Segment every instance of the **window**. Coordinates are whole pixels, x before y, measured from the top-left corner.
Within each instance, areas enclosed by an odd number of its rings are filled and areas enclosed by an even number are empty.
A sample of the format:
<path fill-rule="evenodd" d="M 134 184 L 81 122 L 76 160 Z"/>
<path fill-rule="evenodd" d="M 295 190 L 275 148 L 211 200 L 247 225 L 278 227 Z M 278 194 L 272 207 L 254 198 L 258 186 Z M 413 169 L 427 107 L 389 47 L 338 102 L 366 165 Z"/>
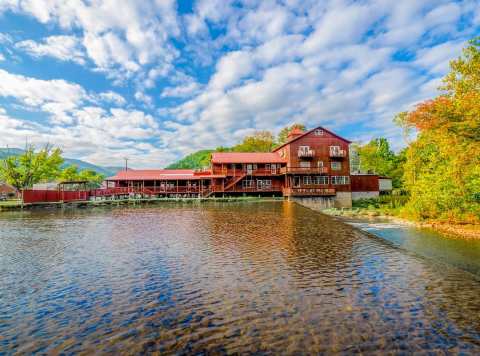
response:
<path fill-rule="evenodd" d="M 323 168 L 324 166 L 324 165 L 323 161 L 318 161 L 317 164 L 318 168 Z"/>
<path fill-rule="evenodd" d="M 328 183 L 328 177 L 326 176 L 315 176 L 314 179 L 314 184 L 319 185 L 327 185 Z"/>
<path fill-rule="evenodd" d="M 263 180 L 259 179 L 258 181 L 257 179 L 257 188 L 261 190 L 262 189 L 267 189 L 271 188 L 272 184 L 272 181 L 268 179 Z"/>
<path fill-rule="evenodd" d="M 254 185 L 254 181 L 252 180 L 243 180 L 242 183 L 242 187 L 245 188 L 252 188 Z"/>
<path fill-rule="evenodd" d="M 332 176 L 331 179 L 331 183 L 335 185 L 344 185 L 349 184 L 349 176 Z"/>
<path fill-rule="evenodd" d="M 340 146 L 330 146 L 330 153 L 333 154 L 339 154 L 339 153 L 341 150 Z"/>
<path fill-rule="evenodd" d="M 314 135 L 317 136 L 323 136 L 324 132 L 322 129 L 317 129 L 314 131 Z"/>
<path fill-rule="evenodd" d="M 304 176 L 303 179 L 303 184 L 306 185 L 311 185 L 312 183 L 311 177 L 309 176 Z"/>
<path fill-rule="evenodd" d="M 303 168 L 310 168 L 310 162 L 308 161 L 301 161 L 300 163 L 300 167 Z"/>
<path fill-rule="evenodd" d="M 342 169 L 341 164 L 341 162 L 331 162 L 331 169 L 334 170 L 340 170 Z"/>

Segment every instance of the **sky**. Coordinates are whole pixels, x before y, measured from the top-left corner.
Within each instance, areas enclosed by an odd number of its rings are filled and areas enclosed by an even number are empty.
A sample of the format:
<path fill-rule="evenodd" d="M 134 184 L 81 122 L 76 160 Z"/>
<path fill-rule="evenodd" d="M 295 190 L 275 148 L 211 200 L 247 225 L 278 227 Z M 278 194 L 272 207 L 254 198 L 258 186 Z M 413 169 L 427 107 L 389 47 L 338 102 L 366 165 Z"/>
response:
<path fill-rule="evenodd" d="M 357 1 L 327 0 L 240 1 L 218 0 L 177 1 L 169 0 L 0 0 L 0 147 L 24 147 L 26 143 L 40 147 L 47 143 L 59 146 L 66 157 L 77 158 L 101 165 L 120 166 L 126 156 L 133 168 L 161 167 L 199 149 L 233 145 L 256 130 L 269 130 L 276 133 L 283 127 L 294 122 L 302 123 L 311 128 L 321 125 L 353 141 L 365 142 L 374 137 L 386 136 L 398 150 L 404 144 L 400 130 L 391 122 L 396 113 L 411 109 L 419 102 L 439 94 L 438 88 L 451 60 L 459 56 L 468 40 L 480 34 L 480 0 L 453 1 L 431 0 L 369 0 Z"/>

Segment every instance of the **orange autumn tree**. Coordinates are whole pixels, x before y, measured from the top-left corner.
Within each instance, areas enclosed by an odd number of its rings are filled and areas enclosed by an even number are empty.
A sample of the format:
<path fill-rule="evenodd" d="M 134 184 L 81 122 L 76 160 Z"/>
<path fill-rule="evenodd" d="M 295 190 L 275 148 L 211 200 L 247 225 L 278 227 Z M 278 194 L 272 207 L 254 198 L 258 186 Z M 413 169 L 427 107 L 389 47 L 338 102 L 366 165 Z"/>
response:
<path fill-rule="evenodd" d="M 416 139 L 408 145 L 407 160 L 404 167 L 405 188 L 410 192 L 410 198 L 404 211 L 413 218 L 443 220 L 453 222 L 480 222 L 480 37 L 471 41 L 468 47 L 464 49 L 461 57 L 449 63 L 452 71 L 443 79 L 442 94 L 433 100 L 428 100 L 418 105 L 414 111 L 401 113 L 395 118 L 405 129 L 414 129 L 417 133 Z"/>

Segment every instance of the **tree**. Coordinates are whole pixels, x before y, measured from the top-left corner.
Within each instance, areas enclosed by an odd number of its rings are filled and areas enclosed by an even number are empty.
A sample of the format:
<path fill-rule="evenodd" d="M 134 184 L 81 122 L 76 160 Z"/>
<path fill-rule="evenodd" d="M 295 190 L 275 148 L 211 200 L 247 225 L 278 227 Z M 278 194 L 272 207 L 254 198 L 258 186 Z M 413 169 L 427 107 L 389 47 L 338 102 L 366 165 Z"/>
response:
<path fill-rule="evenodd" d="M 275 146 L 274 138 L 273 134 L 269 131 L 258 131 L 251 135 L 245 137 L 241 143 L 236 145 L 231 149 L 235 152 L 270 152 Z"/>
<path fill-rule="evenodd" d="M 397 117 L 397 121 L 405 128 L 417 130 L 417 137 L 407 147 L 404 179 L 411 196 L 405 210 L 415 218 L 443 219 L 453 221 L 461 221 L 480 222 L 480 216 L 480 142 L 480 37 L 471 41 L 469 46 L 463 50 L 462 56 L 450 63 L 451 71 L 444 79 L 442 89 L 443 93 L 436 98 L 419 104 L 414 110 Z"/>
<path fill-rule="evenodd" d="M 59 174 L 63 160 L 61 156 L 61 150 L 57 148 L 53 149 L 50 145 L 46 145 L 43 149 L 36 153 L 33 146 L 28 146 L 23 154 L 16 156 L 9 156 L 0 162 L 0 179 L 20 190 L 32 187 L 36 183 L 49 181 L 56 178 Z"/>
<path fill-rule="evenodd" d="M 90 186 L 100 186 L 104 179 L 105 179 L 104 175 L 100 174 L 99 175 L 96 171 L 89 169 L 85 169 L 81 171 L 80 171 L 78 175 L 78 180 L 80 181 L 84 181 L 88 182 Z"/>
<path fill-rule="evenodd" d="M 290 133 L 294 128 L 298 129 L 302 131 L 305 131 L 306 129 L 305 125 L 299 123 L 295 123 L 290 126 L 288 126 L 284 127 L 279 133 L 278 136 L 277 141 L 279 145 L 283 144 L 286 142 L 287 142 L 289 132 Z"/>
<path fill-rule="evenodd" d="M 86 169 L 79 171 L 77 165 L 71 165 L 66 167 L 62 170 L 56 180 L 65 182 L 70 181 L 70 182 L 75 181 L 86 181 L 90 185 L 96 187 L 100 185 L 103 181 L 105 177 L 101 174 L 99 174 L 95 171 L 90 169 Z"/>
<path fill-rule="evenodd" d="M 60 181 L 74 181 L 78 180 L 79 173 L 78 171 L 78 167 L 75 165 L 70 165 L 66 167 L 60 172 L 59 178 Z"/>
<path fill-rule="evenodd" d="M 209 166 L 211 154 L 213 150 L 200 150 L 195 152 L 168 166 L 167 169 L 198 169 Z"/>
<path fill-rule="evenodd" d="M 398 188 L 402 187 L 403 166 L 405 159 L 403 154 L 397 155 L 391 150 L 389 142 L 386 138 L 378 138 L 370 140 L 370 142 L 364 145 L 355 145 L 353 149 L 356 151 L 356 155 L 352 156 L 358 156 L 358 167 L 361 172 L 370 172 L 385 176 L 392 178 L 393 187 Z"/>

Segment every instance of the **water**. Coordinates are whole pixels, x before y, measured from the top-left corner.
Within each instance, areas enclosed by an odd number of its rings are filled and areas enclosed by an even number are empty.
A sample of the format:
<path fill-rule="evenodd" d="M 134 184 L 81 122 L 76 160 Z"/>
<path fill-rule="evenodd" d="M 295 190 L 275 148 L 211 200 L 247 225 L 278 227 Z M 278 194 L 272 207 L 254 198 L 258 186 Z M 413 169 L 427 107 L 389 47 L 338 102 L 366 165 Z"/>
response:
<path fill-rule="evenodd" d="M 380 237 L 390 242 L 395 246 L 415 253 L 421 256 L 452 265 L 474 274 L 480 277 L 480 240 L 475 240 L 463 239 L 437 233 L 430 229 L 422 229 L 393 222 L 379 218 L 372 218 L 368 219 L 353 219 L 349 221 L 351 225 Z"/>
<path fill-rule="evenodd" d="M 194 205 L 170 204 L 154 207 L 16 213 L 0 214 L 0 353 L 136 353 L 149 352 L 186 354 L 197 353 L 294 353 L 446 352 L 479 353 L 480 346 L 480 278 L 473 273 L 393 245 L 379 238 L 369 236 L 345 224 L 292 203 L 238 203 Z"/>

